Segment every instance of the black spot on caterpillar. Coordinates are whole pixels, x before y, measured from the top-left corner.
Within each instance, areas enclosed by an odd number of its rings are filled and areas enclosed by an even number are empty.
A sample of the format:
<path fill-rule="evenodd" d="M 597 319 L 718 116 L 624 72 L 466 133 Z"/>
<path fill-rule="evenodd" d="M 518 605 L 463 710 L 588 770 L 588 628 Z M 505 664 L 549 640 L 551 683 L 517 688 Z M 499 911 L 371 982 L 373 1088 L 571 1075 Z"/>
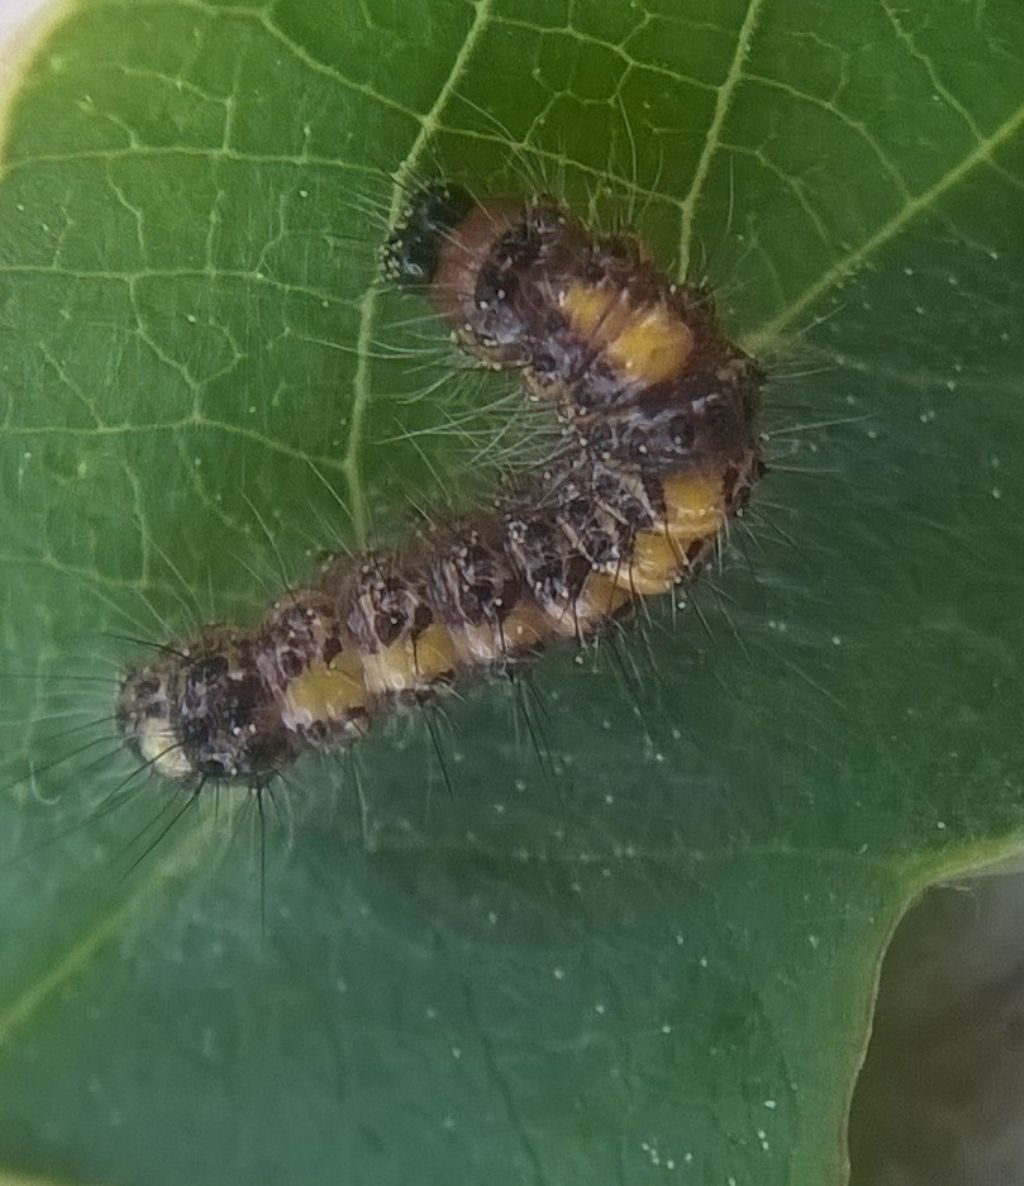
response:
<path fill-rule="evenodd" d="M 757 364 L 723 334 L 708 290 L 669 282 L 633 233 L 596 234 L 565 206 L 547 197 L 475 200 L 464 190 L 438 182 L 419 191 L 384 249 L 384 274 L 400 285 L 422 289 L 463 350 L 495 369 L 516 369 L 529 396 L 546 404 L 564 428 L 561 445 L 542 470 L 507 481 L 487 511 L 424 528 L 402 549 L 328 561 L 308 586 L 286 593 L 252 629 L 212 625 L 188 640 L 161 647 L 156 658 L 126 672 L 116 707 L 117 727 L 147 768 L 198 790 L 209 780 L 261 787 L 285 770 L 306 747 L 345 746 L 364 737 L 375 720 L 438 697 L 468 677 L 507 674 L 561 639 L 583 644 L 639 603 L 693 577 L 715 549 L 729 519 L 740 511 L 762 469 L 755 426 L 763 376 Z"/>

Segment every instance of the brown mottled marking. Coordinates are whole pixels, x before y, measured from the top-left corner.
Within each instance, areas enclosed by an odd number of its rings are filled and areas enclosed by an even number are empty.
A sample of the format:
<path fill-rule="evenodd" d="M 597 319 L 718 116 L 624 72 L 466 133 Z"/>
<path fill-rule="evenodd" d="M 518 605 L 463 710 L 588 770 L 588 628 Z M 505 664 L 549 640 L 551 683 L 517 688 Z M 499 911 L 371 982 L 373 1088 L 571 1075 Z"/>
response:
<path fill-rule="evenodd" d="M 725 336 L 703 289 L 672 285 L 634 235 L 597 236 L 563 206 L 547 198 L 474 201 L 468 193 L 446 186 L 426 191 L 388 242 L 387 274 L 424 290 L 465 350 L 495 367 L 515 366 L 527 390 L 543 399 L 568 427 L 566 449 L 539 474 L 521 476 L 500 493 L 493 510 L 448 524 L 396 551 L 330 561 L 311 585 L 281 600 L 251 632 L 213 626 L 126 674 L 116 714 L 123 734 L 144 760 L 173 781 L 216 779 L 260 786 L 294 760 L 305 745 L 346 745 L 364 736 L 375 719 L 445 692 L 458 680 L 505 670 L 564 639 L 587 640 L 644 598 L 660 595 L 693 574 L 714 552 L 729 518 L 741 509 L 761 472 L 755 418 L 762 375 L 757 365 Z"/>

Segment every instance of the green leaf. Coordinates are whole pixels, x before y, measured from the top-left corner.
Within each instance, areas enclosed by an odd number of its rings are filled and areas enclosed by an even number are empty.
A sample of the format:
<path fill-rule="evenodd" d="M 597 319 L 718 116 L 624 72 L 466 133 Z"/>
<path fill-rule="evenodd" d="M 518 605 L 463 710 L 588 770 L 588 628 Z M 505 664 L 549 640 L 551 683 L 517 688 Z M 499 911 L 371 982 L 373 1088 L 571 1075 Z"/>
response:
<path fill-rule="evenodd" d="M 1013 0 L 978 5 L 669 0 L 628 6 L 611 0 L 340 0 L 71 2 L 21 77 L 8 120 L 0 194 L 0 617 L 5 788 L 0 798 L 4 899 L 0 938 L 0 1159 L 8 1170 L 89 1183 L 641 1183 L 658 1181 L 813 1186 L 845 1180 L 845 1114 L 866 1037 L 878 960 L 896 919 L 924 885 L 1018 849 L 1021 839 L 1024 364 L 1020 311 L 1024 10 Z M 774 460 L 724 571 L 703 582 L 685 613 L 662 607 L 593 657 L 554 654 L 538 666 L 536 692 L 477 687 L 433 723 L 454 787 L 450 798 L 423 719 L 381 730 L 352 760 L 304 761 L 268 805 L 265 931 L 261 933 L 259 819 L 246 795 L 206 796 L 132 869 L 183 804 L 154 779 L 130 781 L 132 759 L 106 742 L 45 768 L 105 733 L 115 672 L 141 650 L 113 633 L 168 641 L 212 617 L 250 619 L 326 547 L 403 537 L 414 505 L 479 498 L 492 478 L 484 447 L 527 431 L 501 375 L 467 387 L 426 309 L 376 286 L 374 252 L 408 185 L 441 169 L 491 191 L 548 184 L 581 207 L 637 221 L 666 264 L 712 277 L 731 327 L 773 370 L 766 414 Z"/>

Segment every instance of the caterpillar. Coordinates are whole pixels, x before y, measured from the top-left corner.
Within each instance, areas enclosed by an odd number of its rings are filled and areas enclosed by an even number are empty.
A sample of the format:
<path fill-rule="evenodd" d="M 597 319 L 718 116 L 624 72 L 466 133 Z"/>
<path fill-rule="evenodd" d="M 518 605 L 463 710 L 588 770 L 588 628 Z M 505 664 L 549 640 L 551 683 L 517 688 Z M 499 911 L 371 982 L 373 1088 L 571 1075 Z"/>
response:
<path fill-rule="evenodd" d="M 281 597 L 253 628 L 212 625 L 125 672 L 114 714 L 121 734 L 146 768 L 199 789 L 209 780 L 263 787 L 309 747 L 347 746 L 365 736 L 375 720 L 440 696 L 468 677 L 507 674 L 559 641 L 587 642 L 640 603 L 692 578 L 713 552 L 762 471 L 756 426 L 763 372 L 723 334 L 708 290 L 670 282 L 634 232 L 596 234 L 564 204 L 545 196 L 478 200 L 465 188 L 438 181 L 418 190 L 382 249 L 384 277 L 400 287 L 425 294 L 461 349 L 490 368 L 517 372 L 529 398 L 547 404 L 562 427 L 561 443 L 540 471 L 508 480 L 485 511 L 421 529 L 403 548 L 326 561 L 312 582 Z"/>

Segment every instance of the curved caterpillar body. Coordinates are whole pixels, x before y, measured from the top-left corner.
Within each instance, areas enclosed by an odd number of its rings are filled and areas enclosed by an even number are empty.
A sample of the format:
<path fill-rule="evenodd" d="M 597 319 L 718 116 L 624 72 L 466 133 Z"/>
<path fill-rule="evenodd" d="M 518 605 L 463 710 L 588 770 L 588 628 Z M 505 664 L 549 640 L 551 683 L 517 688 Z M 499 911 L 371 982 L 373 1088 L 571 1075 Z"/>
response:
<path fill-rule="evenodd" d="M 713 551 L 730 516 L 740 510 L 761 470 L 755 426 L 761 371 L 723 335 L 706 291 L 668 282 L 632 234 L 597 236 L 563 206 L 548 198 L 476 201 L 465 191 L 439 183 L 421 190 L 384 249 L 384 273 L 400 285 L 423 288 L 463 349 L 495 368 L 517 368 L 530 395 L 549 402 L 566 426 L 566 445 L 544 470 L 509 484 L 486 513 L 429 528 L 402 550 L 329 561 L 309 587 L 288 593 L 253 629 L 213 626 L 125 675 L 116 715 L 122 734 L 146 764 L 177 781 L 235 781 L 262 786 L 308 746 L 346 745 L 364 736 L 374 719 L 431 698 L 464 676 L 502 671 L 561 639 L 586 640 L 643 597 L 660 594 L 693 575 Z"/>

